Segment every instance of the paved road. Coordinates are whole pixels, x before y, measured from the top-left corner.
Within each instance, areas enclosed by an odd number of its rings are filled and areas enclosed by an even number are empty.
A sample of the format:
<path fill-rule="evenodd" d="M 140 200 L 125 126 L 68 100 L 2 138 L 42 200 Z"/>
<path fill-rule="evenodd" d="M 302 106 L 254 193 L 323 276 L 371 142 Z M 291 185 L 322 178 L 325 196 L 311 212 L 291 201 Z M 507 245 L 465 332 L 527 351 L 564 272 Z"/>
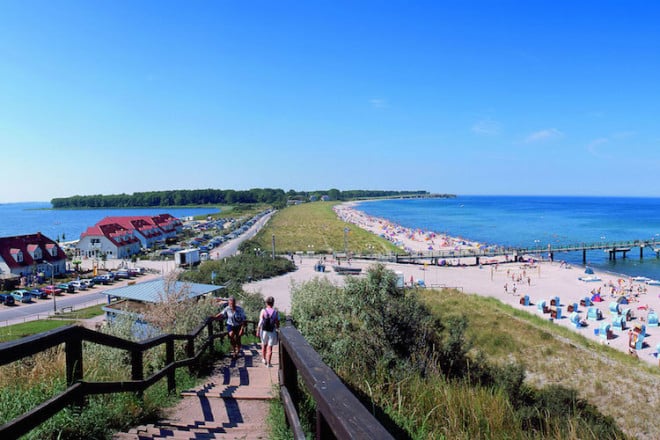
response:
<path fill-rule="evenodd" d="M 73 294 L 64 294 L 53 299 L 43 300 L 36 300 L 32 303 L 9 306 L 0 305 L 0 327 L 17 323 L 43 318 L 53 314 L 55 302 L 58 311 L 66 307 L 72 307 L 77 309 L 103 303 L 108 299 L 102 292 L 115 288 L 125 286 L 128 281 L 123 281 L 107 286 L 97 286 L 91 289 Z M 228 257 L 236 253 L 239 245 L 244 241 L 252 238 L 266 223 L 273 213 L 269 213 L 258 220 L 253 226 L 240 236 L 223 244 L 212 251 L 212 258 L 217 259 Z M 173 262 L 169 261 L 148 261 L 138 265 L 147 266 L 155 270 L 159 273 L 142 276 L 131 280 L 138 283 L 154 279 L 159 277 L 175 268 Z M 113 267 L 109 261 L 108 267 Z"/>

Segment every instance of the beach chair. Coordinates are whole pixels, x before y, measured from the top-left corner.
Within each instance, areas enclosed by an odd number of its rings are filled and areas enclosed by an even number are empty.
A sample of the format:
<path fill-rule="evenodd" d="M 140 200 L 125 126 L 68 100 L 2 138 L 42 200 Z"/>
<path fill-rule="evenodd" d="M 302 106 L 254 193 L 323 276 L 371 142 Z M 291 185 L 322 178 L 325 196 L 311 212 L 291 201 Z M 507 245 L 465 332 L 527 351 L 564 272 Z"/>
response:
<path fill-rule="evenodd" d="M 629 335 L 629 347 L 636 350 L 641 350 L 644 346 L 644 340 L 646 335 L 645 330 L 645 325 L 640 323 L 636 323 Z"/>
<path fill-rule="evenodd" d="M 561 299 L 557 296 L 553 298 L 551 298 L 550 302 L 550 306 L 559 306 L 561 305 L 560 300 Z"/>
<path fill-rule="evenodd" d="M 580 306 L 587 307 L 592 306 L 593 304 L 593 303 L 590 298 L 591 297 L 585 297 L 580 300 Z"/>
<path fill-rule="evenodd" d="M 576 312 L 572 312 L 569 317 L 571 324 L 572 324 L 576 327 L 574 328 L 581 328 L 582 325 L 580 319 L 579 314 Z"/>
<path fill-rule="evenodd" d="M 545 309 L 547 308 L 545 300 L 540 301 L 538 302 L 537 307 L 538 311 L 543 312 L 541 313 L 546 313 Z"/>
<path fill-rule="evenodd" d="M 654 311 L 650 311 L 647 316 L 647 322 L 648 326 L 653 327 L 658 327 L 659 323 L 658 320 L 658 316 Z"/>
<path fill-rule="evenodd" d="M 612 321 L 612 326 L 614 329 L 621 330 L 625 330 L 626 326 L 626 321 L 624 316 L 615 316 Z"/>
<path fill-rule="evenodd" d="M 632 314 L 632 309 L 628 308 L 626 308 L 621 311 L 622 316 L 624 317 L 626 321 L 628 321 L 632 320 L 633 315 Z"/>
<path fill-rule="evenodd" d="M 618 315 L 619 313 L 619 303 L 617 302 L 611 302 L 609 305 L 609 311 L 612 313 L 610 314 Z"/>
<path fill-rule="evenodd" d="M 613 335 L 610 324 L 606 322 L 603 322 L 600 326 L 598 330 L 598 335 L 602 338 L 607 340 L 611 339 Z"/>
<path fill-rule="evenodd" d="M 520 298 L 520 304 L 526 306 L 530 306 L 530 302 L 529 295 L 525 295 L 524 297 Z"/>
<path fill-rule="evenodd" d="M 597 321 L 601 319 L 602 315 L 600 312 L 600 310 L 595 307 L 589 307 L 587 313 L 587 319 Z"/>
<path fill-rule="evenodd" d="M 562 319 L 562 308 L 560 307 L 554 306 L 556 307 L 551 307 L 551 318 L 555 319 L 557 320 Z"/>
<path fill-rule="evenodd" d="M 577 303 L 573 303 L 568 305 L 567 310 L 569 313 L 572 312 L 577 312 L 578 310 L 578 305 Z"/>

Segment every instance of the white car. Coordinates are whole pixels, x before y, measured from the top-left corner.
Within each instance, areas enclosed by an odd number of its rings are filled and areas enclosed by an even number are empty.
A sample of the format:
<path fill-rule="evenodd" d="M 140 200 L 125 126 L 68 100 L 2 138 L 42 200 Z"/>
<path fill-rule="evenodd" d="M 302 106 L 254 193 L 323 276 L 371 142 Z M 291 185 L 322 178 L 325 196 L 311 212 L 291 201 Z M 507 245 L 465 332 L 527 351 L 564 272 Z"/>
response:
<path fill-rule="evenodd" d="M 75 281 L 71 281 L 69 284 L 74 286 L 76 290 L 86 290 L 88 287 L 87 283 L 84 282 L 79 280 L 73 280 Z"/>

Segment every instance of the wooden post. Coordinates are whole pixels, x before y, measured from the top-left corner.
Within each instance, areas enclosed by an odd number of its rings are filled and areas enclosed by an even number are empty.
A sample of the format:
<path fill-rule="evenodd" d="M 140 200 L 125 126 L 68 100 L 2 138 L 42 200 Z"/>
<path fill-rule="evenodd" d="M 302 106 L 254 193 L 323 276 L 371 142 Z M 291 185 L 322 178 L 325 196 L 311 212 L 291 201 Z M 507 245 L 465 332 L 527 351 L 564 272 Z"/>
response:
<path fill-rule="evenodd" d="M 77 336 L 66 342 L 65 347 L 66 369 L 66 376 L 67 386 L 70 386 L 83 379 L 83 364 L 82 339 L 78 333 Z M 81 395 L 76 401 L 74 405 L 79 409 L 83 407 L 86 399 Z"/>
<path fill-rule="evenodd" d="M 209 355 L 213 356 L 214 352 L 214 347 L 213 326 L 213 320 L 209 320 L 208 324 L 207 325 L 207 330 L 209 343 L 208 352 Z"/>
<path fill-rule="evenodd" d="M 132 371 L 131 376 L 132 380 L 144 380 L 143 373 L 144 375 L 143 368 L 143 354 L 141 350 L 131 351 L 131 365 Z M 143 392 L 139 391 L 137 394 L 138 398 L 141 399 L 143 398 Z"/>
<path fill-rule="evenodd" d="M 323 440 L 327 439 L 330 440 L 334 440 L 335 437 L 330 427 L 322 414 L 317 408 L 316 413 L 316 440 Z"/>
<path fill-rule="evenodd" d="M 193 358 L 195 354 L 194 345 L 194 338 L 192 337 L 188 337 L 188 340 L 186 346 L 186 354 L 187 358 Z M 191 375 L 194 374 L 195 369 L 194 368 L 193 364 L 190 364 L 188 368 Z"/>
<path fill-rule="evenodd" d="M 582 260 L 584 265 L 585 263 L 586 265 L 586 249 L 583 249 L 582 254 L 583 252 Z"/>
<path fill-rule="evenodd" d="M 173 369 L 167 373 L 168 393 L 173 394 L 176 389 L 176 371 L 177 370 Z M 174 341 L 175 340 L 171 339 L 166 342 L 166 364 L 169 365 L 174 362 Z"/>

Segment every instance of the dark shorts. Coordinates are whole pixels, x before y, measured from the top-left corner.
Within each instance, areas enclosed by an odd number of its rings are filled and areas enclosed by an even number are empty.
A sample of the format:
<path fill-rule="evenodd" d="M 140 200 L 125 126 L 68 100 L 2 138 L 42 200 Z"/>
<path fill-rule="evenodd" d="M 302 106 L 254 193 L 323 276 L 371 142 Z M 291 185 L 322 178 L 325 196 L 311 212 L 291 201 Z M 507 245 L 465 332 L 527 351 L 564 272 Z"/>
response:
<path fill-rule="evenodd" d="M 227 324 L 226 326 L 227 332 L 231 332 L 233 331 L 236 333 L 240 331 L 241 325 L 233 325 Z"/>

